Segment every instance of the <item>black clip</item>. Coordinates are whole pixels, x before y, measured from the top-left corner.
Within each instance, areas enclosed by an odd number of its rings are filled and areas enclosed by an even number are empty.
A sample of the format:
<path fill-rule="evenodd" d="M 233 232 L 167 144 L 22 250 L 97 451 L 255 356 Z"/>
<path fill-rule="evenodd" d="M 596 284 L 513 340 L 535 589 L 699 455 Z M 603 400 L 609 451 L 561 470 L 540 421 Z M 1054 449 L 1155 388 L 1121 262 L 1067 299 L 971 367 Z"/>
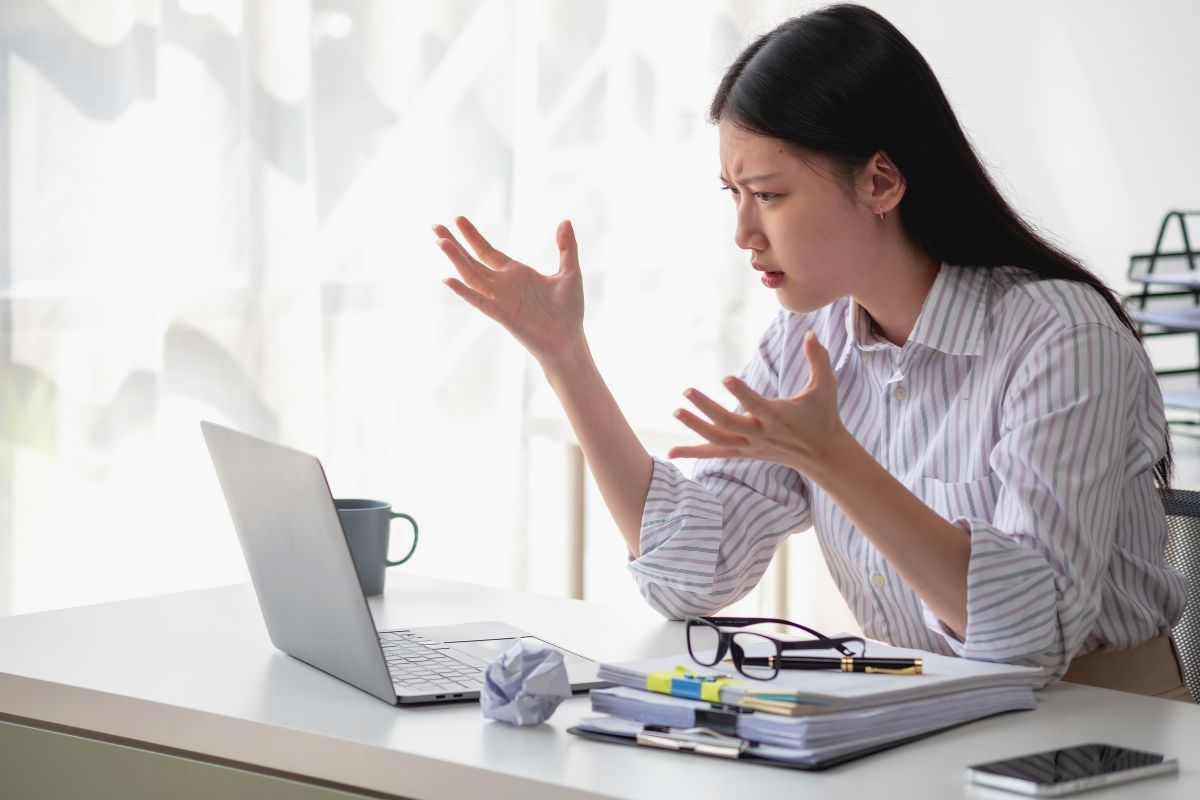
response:
<path fill-rule="evenodd" d="M 753 710 L 718 704 L 712 704 L 709 708 L 701 709 L 696 709 L 694 723 L 695 727 L 704 727 L 726 736 L 737 737 L 737 722 L 739 715 L 753 713 Z"/>

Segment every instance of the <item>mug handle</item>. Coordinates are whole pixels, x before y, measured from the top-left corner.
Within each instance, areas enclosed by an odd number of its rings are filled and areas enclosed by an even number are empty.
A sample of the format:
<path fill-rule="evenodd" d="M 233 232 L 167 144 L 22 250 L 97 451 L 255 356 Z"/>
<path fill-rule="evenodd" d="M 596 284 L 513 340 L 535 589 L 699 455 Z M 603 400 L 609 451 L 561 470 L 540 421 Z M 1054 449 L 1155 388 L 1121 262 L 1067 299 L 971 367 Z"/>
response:
<path fill-rule="evenodd" d="M 392 520 L 399 518 L 403 518 L 411 524 L 413 529 L 413 539 L 412 544 L 407 554 L 399 560 L 386 560 L 387 566 L 396 566 L 404 563 L 409 560 L 415 551 L 418 539 L 418 526 L 416 520 L 410 515 L 400 512 L 393 512 L 390 513 Z"/>

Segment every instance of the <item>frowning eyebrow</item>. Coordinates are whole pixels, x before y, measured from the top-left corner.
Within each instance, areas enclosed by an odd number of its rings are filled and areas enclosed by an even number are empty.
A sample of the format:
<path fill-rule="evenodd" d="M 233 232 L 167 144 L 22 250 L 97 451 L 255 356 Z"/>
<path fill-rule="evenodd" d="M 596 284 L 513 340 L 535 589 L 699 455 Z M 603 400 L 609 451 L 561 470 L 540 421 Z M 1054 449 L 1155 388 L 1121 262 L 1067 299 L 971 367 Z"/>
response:
<path fill-rule="evenodd" d="M 777 172 L 775 173 L 744 177 L 736 182 L 745 185 L 764 181 L 779 177 L 782 173 Z M 722 174 L 718 177 L 724 184 L 729 184 L 732 182 Z"/>

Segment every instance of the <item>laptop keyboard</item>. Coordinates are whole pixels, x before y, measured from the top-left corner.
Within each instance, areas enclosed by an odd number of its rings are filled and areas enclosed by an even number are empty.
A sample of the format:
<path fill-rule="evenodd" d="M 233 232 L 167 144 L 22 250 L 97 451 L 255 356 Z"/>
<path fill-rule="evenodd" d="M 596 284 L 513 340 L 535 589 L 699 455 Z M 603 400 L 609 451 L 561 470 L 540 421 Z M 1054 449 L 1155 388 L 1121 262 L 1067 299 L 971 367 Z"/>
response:
<path fill-rule="evenodd" d="M 482 686 L 482 667 L 468 665 L 445 652 L 445 643 L 415 634 L 398 631 L 387 631 L 378 633 L 384 656 L 395 685 L 409 692 L 451 692 L 478 691 Z"/>

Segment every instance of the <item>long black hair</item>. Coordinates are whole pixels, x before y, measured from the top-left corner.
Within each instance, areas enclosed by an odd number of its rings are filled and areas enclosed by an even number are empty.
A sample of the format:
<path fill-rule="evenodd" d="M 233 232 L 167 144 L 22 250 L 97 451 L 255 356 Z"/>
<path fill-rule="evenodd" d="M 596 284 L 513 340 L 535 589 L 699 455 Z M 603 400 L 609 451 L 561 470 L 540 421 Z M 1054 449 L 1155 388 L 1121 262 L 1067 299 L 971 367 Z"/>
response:
<path fill-rule="evenodd" d="M 789 19 L 747 46 L 725 72 L 710 106 L 709 117 L 714 124 L 724 119 L 747 131 L 785 141 L 805 152 L 823 155 L 847 183 L 877 152 L 884 152 L 904 177 L 906 189 L 897 210 L 906 233 L 937 261 L 964 268 L 1022 267 L 1045 279 L 1063 279 L 1086 284 L 1099 293 L 1137 340 L 1139 333 L 1116 293 L 1077 259 L 1044 239 L 1013 210 L 995 187 L 962 130 L 932 69 L 911 42 L 880 14 L 861 6 L 841 3 Z M 1160 486 L 1169 486 L 1174 461 L 1168 435 L 1166 454 L 1153 470 Z"/>

